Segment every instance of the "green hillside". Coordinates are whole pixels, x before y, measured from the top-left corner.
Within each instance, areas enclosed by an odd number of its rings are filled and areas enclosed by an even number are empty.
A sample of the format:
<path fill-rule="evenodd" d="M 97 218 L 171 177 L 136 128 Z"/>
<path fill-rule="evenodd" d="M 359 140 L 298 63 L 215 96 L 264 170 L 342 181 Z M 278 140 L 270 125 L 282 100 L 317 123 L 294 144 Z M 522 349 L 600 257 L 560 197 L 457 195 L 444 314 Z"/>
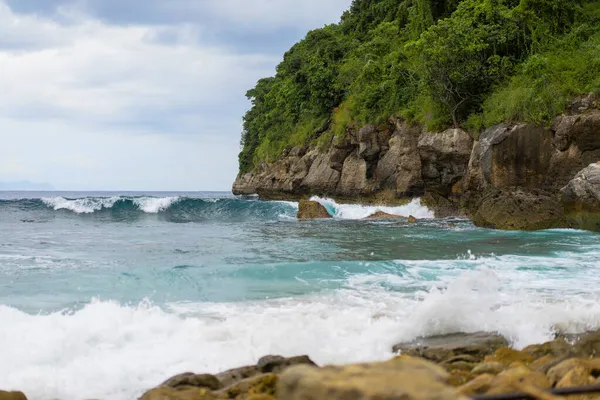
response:
<path fill-rule="evenodd" d="M 503 121 L 512 122 L 520 121 L 546 124 L 563 110 L 574 95 L 600 90 L 600 1 L 561 0 L 355 0 L 339 22 L 311 32 L 285 54 L 275 77 L 262 79 L 247 94 L 253 105 L 244 117 L 243 149 L 239 156 L 240 171 L 249 171 L 259 162 L 275 160 L 287 147 L 317 142 L 328 144 L 332 136 L 342 134 L 349 124 L 383 123 L 392 115 L 421 123 L 433 131 L 457 125 L 475 133 L 486 127 Z"/>

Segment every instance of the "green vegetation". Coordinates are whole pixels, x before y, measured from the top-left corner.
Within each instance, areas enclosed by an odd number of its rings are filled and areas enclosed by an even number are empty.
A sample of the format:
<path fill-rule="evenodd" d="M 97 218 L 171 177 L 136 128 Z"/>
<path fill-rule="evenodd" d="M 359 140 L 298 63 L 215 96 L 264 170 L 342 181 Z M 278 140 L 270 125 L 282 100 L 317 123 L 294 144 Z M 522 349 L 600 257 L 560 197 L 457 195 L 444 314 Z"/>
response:
<path fill-rule="evenodd" d="M 339 22 L 311 32 L 285 54 L 275 77 L 263 79 L 246 95 L 253 103 L 245 117 L 239 168 L 245 172 L 260 162 L 275 160 L 287 147 L 312 143 L 325 144 L 331 137 L 342 135 L 350 124 L 384 123 L 389 117 L 396 116 L 424 124 L 428 129 L 437 130 L 457 125 L 475 132 L 502 121 L 519 121 L 546 124 L 564 109 L 570 99 L 579 94 L 600 90 L 600 0 L 354 0 Z"/>

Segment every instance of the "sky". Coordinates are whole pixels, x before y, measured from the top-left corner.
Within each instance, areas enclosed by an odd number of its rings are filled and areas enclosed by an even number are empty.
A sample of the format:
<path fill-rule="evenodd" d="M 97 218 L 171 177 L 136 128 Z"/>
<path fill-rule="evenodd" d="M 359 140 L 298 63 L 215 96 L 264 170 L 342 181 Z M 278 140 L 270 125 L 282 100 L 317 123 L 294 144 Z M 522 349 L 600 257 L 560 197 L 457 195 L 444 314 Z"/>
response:
<path fill-rule="evenodd" d="M 261 77 L 272 76 L 285 51 L 312 29 L 336 22 L 352 0 L 0 0 L 0 182 L 20 181 L 45 182 L 60 190 L 229 190 L 236 175 L 242 117 L 250 105 L 244 95 Z"/>

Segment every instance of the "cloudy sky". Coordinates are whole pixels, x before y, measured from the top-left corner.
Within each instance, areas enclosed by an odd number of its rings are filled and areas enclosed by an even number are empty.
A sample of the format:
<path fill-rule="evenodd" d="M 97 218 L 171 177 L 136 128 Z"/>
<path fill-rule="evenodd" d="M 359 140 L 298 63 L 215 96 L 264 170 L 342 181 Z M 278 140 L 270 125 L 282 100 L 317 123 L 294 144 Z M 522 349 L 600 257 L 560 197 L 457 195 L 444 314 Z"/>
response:
<path fill-rule="evenodd" d="M 229 190 L 237 171 L 241 119 L 249 104 L 243 95 L 259 78 L 272 75 L 285 50 L 311 30 L 336 21 L 352 0 L 0 0 L 0 181 L 22 181 L 47 182 L 62 190 Z"/>

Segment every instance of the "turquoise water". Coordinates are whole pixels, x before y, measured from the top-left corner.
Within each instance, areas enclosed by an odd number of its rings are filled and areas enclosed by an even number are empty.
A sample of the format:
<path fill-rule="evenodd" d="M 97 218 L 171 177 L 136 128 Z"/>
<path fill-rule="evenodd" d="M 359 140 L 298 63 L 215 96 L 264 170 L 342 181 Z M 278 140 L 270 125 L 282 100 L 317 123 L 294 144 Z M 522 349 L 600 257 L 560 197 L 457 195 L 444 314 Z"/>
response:
<path fill-rule="evenodd" d="M 28 193 L 0 192 L 0 355 L 0 388 L 24 390 L 31 399 L 131 399 L 170 376 L 185 371 L 212 372 L 253 362 L 265 354 L 308 354 L 319 363 L 361 361 L 386 359 L 394 343 L 421 335 L 459 331 L 498 330 L 518 347 L 549 339 L 557 329 L 576 332 L 600 326 L 600 235 L 582 231 L 504 232 L 478 229 L 465 219 L 436 220 L 418 201 L 383 211 L 421 219 L 416 225 L 393 221 L 362 221 L 377 208 L 337 204 L 329 199 L 319 199 L 336 217 L 330 221 L 296 222 L 297 204 L 289 202 L 262 202 L 253 198 L 237 198 L 225 193 Z"/>

